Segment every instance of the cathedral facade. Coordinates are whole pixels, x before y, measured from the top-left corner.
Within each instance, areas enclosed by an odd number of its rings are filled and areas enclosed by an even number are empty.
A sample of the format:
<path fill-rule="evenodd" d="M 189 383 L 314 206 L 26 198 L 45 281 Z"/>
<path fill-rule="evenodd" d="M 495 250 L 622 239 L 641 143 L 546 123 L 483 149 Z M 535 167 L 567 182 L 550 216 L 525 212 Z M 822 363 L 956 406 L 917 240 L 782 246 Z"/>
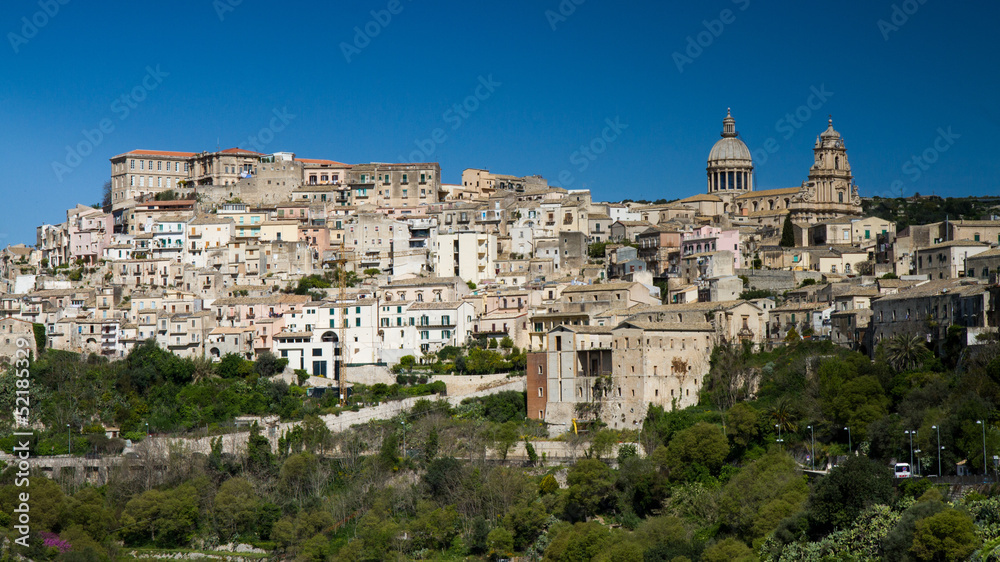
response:
<path fill-rule="evenodd" d="M 825 131 L 818 136 L 814 148 L 814 160 L 807 179 L 797 187 L 762 190 L 756 190 L 751 152 L 739 137 L 731 112 L 727 112 L 723 125 L 722 138 L 712 147 L 707 163 L 708 195 L 720 198 L 724 213 L 735 223 L 781 226 L 787 215 L 796 224 L 811 224 L 846 216 L 862 217 L 861 200 L 852 175 L 843 138 L 833 127 L 831 118 Z"/>

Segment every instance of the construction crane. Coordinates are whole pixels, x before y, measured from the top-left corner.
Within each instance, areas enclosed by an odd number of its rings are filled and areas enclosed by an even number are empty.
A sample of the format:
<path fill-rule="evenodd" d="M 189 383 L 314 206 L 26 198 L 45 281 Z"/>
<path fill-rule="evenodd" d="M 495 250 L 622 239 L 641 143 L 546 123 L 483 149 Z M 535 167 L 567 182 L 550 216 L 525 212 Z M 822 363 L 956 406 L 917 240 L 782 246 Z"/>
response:
<path fill-rule="evenodd" d="M 342 381 L 346 374 L 349 347 L 347 340 L 346 304 L 347 300 L 347 272 L 346 267 L 348 263 L 356 264 L 376 261 L 380 262 L 383 256 L 388 257 L 391 263 L 395 258 L 422 255 L 428 255 L 425 249 L 413 250 L 401 252 L 390 251 L 365 252 L 363 256 L 347 256 L 348 252 L 341 247 L 336 253 L 337 258 L 325 261 L 336 265 L 338 294 L 337 301 L 341 310 L 340 321 L 338 327 L 338 341 L 340 348 L 340 361 L 336 364 L 335 379 L 338 385 L 342 404 L 345 398 Z"/>

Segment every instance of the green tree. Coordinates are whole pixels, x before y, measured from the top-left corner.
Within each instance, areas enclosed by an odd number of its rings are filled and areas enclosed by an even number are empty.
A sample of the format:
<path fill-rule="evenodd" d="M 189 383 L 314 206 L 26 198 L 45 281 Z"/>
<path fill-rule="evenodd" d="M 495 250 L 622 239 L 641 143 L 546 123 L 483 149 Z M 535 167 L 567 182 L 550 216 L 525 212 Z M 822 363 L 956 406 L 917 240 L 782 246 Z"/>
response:
<path fill-rule="evenodd" d="M 605 256 L 607 243 L 603 242 L 597 242 L 589 244 L 588 249 L 588 257 L 595 259 L 603 259 Z"/>
<path fill-rule="evenodd" d="M 676 480 L 689 479 L 690 475 L 697 472 L 698 466 L 702 467 L 712 474 L 717 474 L 729 451 L 728 441 L 719 426 L 705 422 L 700 422 L 689 428 L 678 432 L 666 447 L 663 460 L 670 478 Z"/>
<path fill-rule="evenodd" d="M 727 526 L 745 539 L 752 540 L 765 537 L 775 529 L 783 518 L 791 516 L 802 508 L 808 496 L 808 487 L 794 460 L 785 453 L 774 451 L 752 462 L 731 478 L 724 488 L 720 501 L 719 514 Z"/>
<path fill-rule="evenodd" d="M 101 192 L 102 194 L 101 206 L 105 208 L 111 207 L 113 203 L 113 189 L 111 180 L 107 180 L 103 183 Z"/>
<path fill-rule="evenodd" d="M 222 357 L 216 368 L 216 372 L 220 377 L 225 379 L 240 378 L 246 377 L 253 372 L 253 364 L 247 361 L 235 353 L 228 353 Z"/>
<path fill-rule="evenodd" d="M 511 447 L 520 440 L 519 429 L 519 425 L 511 420 L 500 425 L 495 434 L 494 445 L 495 449 L 500 456 L 502 460 L 506 460 L 508 454 Z"/>
<path fill-rule="evenodd" d="M 953 508 L 949 508 L 936 514 L 916 522 L 916 526 L 911 551 L 919 560 L 950 561 L 966 560 L 979 546 L 981 541 L 977 534 L 976 526 L 969 515 Z"/>
<path fill-rule="evenodd" d="M 618 441 L 618 432 L 607 429 L 602 429 L 594 433 L 592 438 L 590 447 L 588 453 L 595 458 L 599 459 L 608 458 Z"/>
<path fill-rule="evenodd" d="M 811 528 L 819 532 L 827 532 L 835 528 L 847 528 L 864 509 L 872 505 L 890 503 L 894 497 L 893 478 L 892 471 L 882 463 L 860 456 L 851 455 L 844 464 L 832 470 L 828 475 L 817 482 L 808 501 L 807 512 Z"/>
<path fill-rule="evenodd" d="M 559 486 L 558 482 L 552 474 L 546 474 L 539 483 L 539 494 L 542 495 L 552 494 L 559 490 Z"/>
<path fill-rule="evenodd" d="M 416 358 L 412 355 L 407 355 L 400 357 L 398 364 L 401 368 L 407 371 L 411 371 L 416 363 Z"/>
<path fill-rule="evenodd" d="M 514 541 L 512 533 L 503 527 L 497 527 L 490 531 L 487 536 L 487 544 L 490 554 L 493 558 L 507 558 L 512 554 Z"/>
<path fill-rule="evenodd" d="M 87 487 L 82 489 L 67 500 L 66 507 L 67 519 L 69 524 L 78 524 L 88 535 L 94 539 L 100 540 L 111 534 L 116 525 L 116 521 L 112 510 L 106 506 L 106 500 L 96 488 Z"/>
<path fill-rule="evenodd" d="M 247 465 L 249 470 L 254 473 L 261 474 L 265 474 L 271 471 L 273 467 L 273 455 L 271 451 L 271 445 L 267 438 L 260 434 L 260 429 L 258 424 L 254 422 L 251 427 L 247 447 Z"/>
<path fill-rule="evenodd" d="M 748 403 L 740 402 L 728 410 L 726 431 L 735 446 L 744 449 L 759 438 L 760 434 L 759 426 L 760 424 L 760 417 L 756 409 Z"/>
<path fill-rule="evenodd" d="M 782 229 L 782 233 L 779 245 L 782 247 L 795 247 L 795 240 L 794 227 L 790 217 L 790 215 L 786 215 Z"/>
<path fill-rule="evenodd" d="M 439 445 L 439 434 L 436 426 L 432 426 L 429 431 L 425 441 L 423 453 L 425 460 L 430 461 L 436 457 Z"/>
<path fill-rule="evenodd" d="M 882 343 L 884 347 L 885 359 L 894 369 L 900 372 L 904 372 L 917 369 L 932 356 L 931 352 L 924 344 L 923 338 L 918 334 L 906 334 L 900 333 Z"/>
<path fill-rule="evenodd" d="M 609 529 L 594 520 L 589 522 L 579 522 L 574 525 L 561 523 L 550 529 L 551 543 L 545 551 L 544 562 L 565 562 L 588 561 L 608 549 L 615 537 Z"/>
<path fill-rule="evenodd" d="M 800 338 L 799 334 L 795 327 L 791 327 L 786 333 L 784 340 L 787 343 L 793 343 L 797 342 Z"/>
<path fill-rule="evenodd" d="M 280 479 L 279 483 L 280 489 L 291 497 L 301 502 L 312 490 L 311 486 L 319 469 L 319 461 L 311 452 L 307 451 L 288 457 L 282 465 L 279 474 Z"/>
<path fill-rule="evenodd" d="M 379 463 L 384 470 L 395 470 L 398 465 L 399 461 L 398 451 L 400 446 L 399 439 L 394 430 L 388 430 L 382 440 L 378 456 Z"/>
<path fill-rule="evenodd" d="M 730 537 L 711 545 L 703 553 L 701 559 L 704 562 L 747 562 L 757 560 L 752 551 L 746 544 L 734 538 Z"/>
<path fill-rule="evenodd" d="M 566 510 L 570 520 L 584 520 L 610 506 L 611 497 L 614 490 L 614 473 L 604 462 L 594 459 L 582 459 L 572 466 L 567 475 L 568 493 Z"/>
<path fill-rule="evenodd" d="M 185 483 L 169 491 L 150 490 L 135 497 L 128 502 L 121 517 L 121 533 L 127 544 L 134 545 L 148 544 L 169 548 L 183 546 L 188 543 L 198 525 L 199 520 L 198 491 L 192 483 Z"/>
<path fill-rule="evenodd" d="M 288 363 L 288 359 L 280 359 L 269 351 L 263 351 L 257 355 L 254 365 L 254 370 L 259 376 L 266 377 L 274 376 L 284 370 Z M 226 357 L 230 355 L 228 353 Z"/>
<path fill-rule="evenodd" d="M 213 513 L 220 538 L 227 541 L 234 536 L 248 534 L 255 528 L 260 499 L 249 482 L 243 478 L 232 478 L 222 483 L 213 501 Z"/>
<path fill-rule="evenodd" d="M 36 345 L 37 353 L 41 355 L 47 343 L 47 333 L 44 324 L 35 323 L 32 325 L 33 329 L 33 333 Z"/>

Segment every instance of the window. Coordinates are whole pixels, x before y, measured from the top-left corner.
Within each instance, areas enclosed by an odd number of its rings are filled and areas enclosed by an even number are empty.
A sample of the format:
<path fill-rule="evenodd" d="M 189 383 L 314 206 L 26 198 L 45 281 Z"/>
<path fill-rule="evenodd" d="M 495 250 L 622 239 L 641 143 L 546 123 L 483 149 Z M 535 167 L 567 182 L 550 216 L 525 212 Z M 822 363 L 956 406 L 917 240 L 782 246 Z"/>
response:
<path fill-rule="evenodd" d="M 429 331 L 421 331 L 421 340 L 428 340 L 429 338 Z"/>
<path fill-rule="evenodd" d="M 132 159 L 130 161 L 130 169 L 134 170 L 135 168 L 135 161 L 136 160 Z"/>
<path fill-rule="evenodd" d="M 316 348 L 312 349 L 312 356 L 316 357 L 321 356 L 322 356 L 322 349 L 320 348 Z"/>
<path fill-rule="evenodd" d="M 327 374 L 327 361 L 313 361 L 313 376 L 318 376 L 325 377 Z"/>

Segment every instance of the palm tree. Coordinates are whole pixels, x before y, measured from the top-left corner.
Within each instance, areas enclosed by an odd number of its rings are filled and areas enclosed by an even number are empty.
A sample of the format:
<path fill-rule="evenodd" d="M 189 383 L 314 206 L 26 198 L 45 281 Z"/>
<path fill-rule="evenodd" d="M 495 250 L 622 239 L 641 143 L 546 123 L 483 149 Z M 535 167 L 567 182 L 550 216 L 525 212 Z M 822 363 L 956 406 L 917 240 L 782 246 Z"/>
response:
<path fill-rule="evenodd" d="M 195 357 L 193 361 L 194 367 L 193 378 L 192 383 L 198 383 L 213 377 L 215 372 L 214 365 L 211 360 L 205 357 Z"/>
<path fill-rule="evenodd" d="M 782 431 L 787 432 L 793 432 L 797 429 L 794 420 L 797 416 L 793 404 L 785 397 L 780 397 L 771 408 L 769 413 L 769 417 L 773 425 L 779 425 Z"/>
<path fill-rule="evenodd" d="M 916 369 L 922 364 L 929 352 L 920 335 L 915 334 L 898 334 L 885 342 L 886 361 L 896 370 L 902 372 Z"/>

